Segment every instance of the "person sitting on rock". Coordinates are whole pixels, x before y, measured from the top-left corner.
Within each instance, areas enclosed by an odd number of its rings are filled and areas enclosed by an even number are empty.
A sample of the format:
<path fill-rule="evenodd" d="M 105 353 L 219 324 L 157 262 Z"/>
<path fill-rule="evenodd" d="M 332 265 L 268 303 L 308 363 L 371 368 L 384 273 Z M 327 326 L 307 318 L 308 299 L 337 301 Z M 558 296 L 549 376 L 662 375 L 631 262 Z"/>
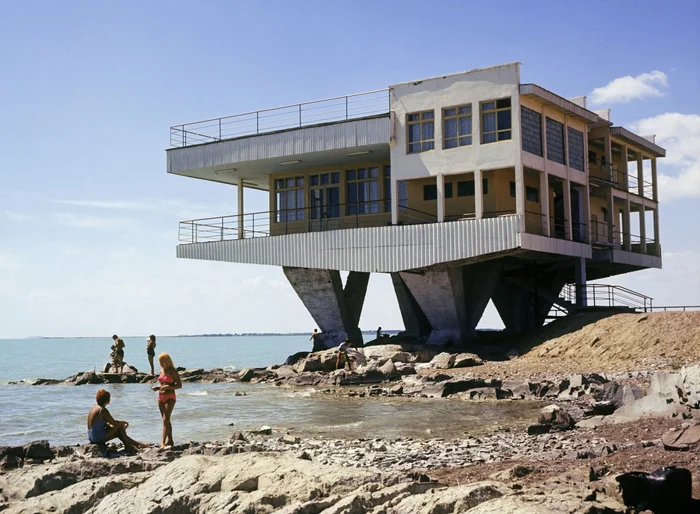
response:
<path fill-rule="evenodd" d="M 91 443 L 96 444 L 103 444 L 112 439 L 119 438 L 123 443 L 126 449 L 141 448 L 148 447 L 148 444 L 138 442 L 130 438 L 126 433 L 126 428 L 130 425 L 125 421 L 119 421 L 114 419 L 109 412 L 106 407 L 110 403 L 111 397 L 110 393 L 104 389 L 100 389 L 96 395 L 96 405 L 91 408 L 87 418 L 88 438 Z"/>
<path fill-rule="evenodd" d="M 350 368 L 352 371 L 352 362 L 348 354 L 349 349 L 354 346 L 350 339 L 351 338 L 346 338 L 338 347 L 337 352 L 336 367 L 335 365 L 336 370 L 342 358 L 343 364 L 345 369 L 346 363 Z"/>

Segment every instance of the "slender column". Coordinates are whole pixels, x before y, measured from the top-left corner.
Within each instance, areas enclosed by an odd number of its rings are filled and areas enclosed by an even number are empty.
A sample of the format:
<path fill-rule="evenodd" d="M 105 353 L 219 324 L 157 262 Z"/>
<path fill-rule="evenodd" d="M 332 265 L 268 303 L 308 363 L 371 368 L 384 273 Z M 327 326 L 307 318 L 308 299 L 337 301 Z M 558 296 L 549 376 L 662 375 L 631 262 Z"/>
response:
<path fill-rule="evenodd" d="M 654 240 L 657 256 L 660 256 L 660 239 L 659 226 L 659 222 L 658 205 L 657 208 L 652 211 L 653 213 Z"/>
<path fill-rule="evenodd" d="M 390 180 L 391 194 L 391 219 L 392 225 L 396 225 L 398 222 L 398 180 L 392 176 Z"/>
<path fill-rule="evenodd" d="M 549 206 L 550 202 L 549 183 L 548 175 L 546 171 L 540 173 L 540 202 L 542 217 L 542 235 L 546 236 L 550 236 L 550 225 Z"/>
<path fill-rule="evenodd" d="M 658 202 L 658 190 L 657 175 L 656 158 L 654 155 L 651 159 L 651 170 L 652 178 L 653 200 Z M 658 238 L 658 234 L 659 233 L 655 232 L 656 237 Z"/>
<path fill-rule="evenodd" d="M 609 128 L 607 128 L 603 138 L 604 140 L 604 152 L 606 160 L 606 166 L 608 166 L 607 174 L 609 177 L 612 167 L 612 146 Z M 605 169 L 602 169 L 603 173 L 607 173 Z"/>
<path fill-rule="evenodd" d="M 239 177 L 237 182 L 238 204 L 238 239 L 244 239 L 244 192 L 243 179 Z"/>
<path fill-rule="evenodd" d="M 639 207 L 639 216 L 640 238 L 640 252 L 646 254 L 646 230 L 645 209 L 644 202 L 643 200 Z"/>
<path fill-rule="evenodd" d="M 630 211 L 631 205 L 629 197 L 629 194 L 627 194 L 626 198 L 624 214 L 623 215 L 623 246 L 625 251 L 631 251 L 631 234 Z"/>
<path fill-rule="evenodd" d="M 590 243 L 591 239 L 592 230 L 590 208 L 590 187 L 588 153 L 588 127 L 586 126 L 583 131 L 584 139 L 584 167 L 586 179 L 585 181 L 584 192 L 585 197 L 583 198 L 584 210 L 584 222 L 586 225 L 585 240 L 583 241 Z"/>
<path fill-rule="evenodd" d="M 627 145 L 621 145 L 621 164 L 619 170 L 619 175 L 621 175 L 621 179 L 619 176 L 617 181 L 620 185 L 619 187 L 627 191 L 629 188 L 629 181 L 628 158 L 628 149 Z"/>
<path fill-rule="evenodd" d="M 607 192 L 607 210 L 608 214 L 607 218 L 608 232 L 608 243 L 612 245 L 615 241 L 614 236 L 616 215 L 615 217 L 613 190 L 610 187 Z"/>
<path fill-rule="evenodd" d="M 644 184 L 643 161 L 643 155 L 641 151 L 637 152 L 638 186 L 638 195 L 642 198 L 644 198 Z"/>
<path fill-rule="evenodd" d="M 480 169 L 476 169 L 474 172 L 475 201 L 475 215 L 476 219 L 483 219 L 483 184 L 482 173 Z"/>
<path fill-rule="evenodd" d="M 516 196 L 516 214 L 522 217 L 523 223 L 523 228 L 525 225 L 525 194 L 524 173 L 524 169 L 522 163 L 520 163 L 515 166 L 515 174 Z"/>
<path fill-rule="evenodd" d="M 571 184 L 569 178 L 567 177 L 563 184 L 564 206 L 565 228 L 565 239 L 572 240 L 572 223 L 571 200 Z"/>
<path fill-rule="evenodd" d="M 587 281 L 586 276 L 586 260 L 583 256 L 579 258 L 574 258 L 576 293 L 576 305 L 583 307 L 587 307 L 587 290 L 586 285 Z"/>
<path fill-rule="evenodd" d="M 439 173 L 436 177 L 437 193 L 437 222 L 444 222 L 445 209 L 444 186 L 444 175 Z"/>

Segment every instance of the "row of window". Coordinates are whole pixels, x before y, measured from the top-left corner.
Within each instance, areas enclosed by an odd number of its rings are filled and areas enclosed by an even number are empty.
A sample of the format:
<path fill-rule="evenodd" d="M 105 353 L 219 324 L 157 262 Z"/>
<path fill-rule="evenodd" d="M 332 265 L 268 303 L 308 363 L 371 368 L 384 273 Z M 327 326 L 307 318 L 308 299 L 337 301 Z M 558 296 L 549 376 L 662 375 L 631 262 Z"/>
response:
<path fill-rule="evenodd" d="M 391 173 L 390 166 L 384 166 L 380 173 L 380 167 L 369 167 L 345 170 L 346 186 L 346 196 L 345 215 L 374 214 L 382 211 L 382 204 L 385 213 L 391 211 Z M 314 220 L 339 217 L 341 212 L 340 171 L 332 171 L 309 176 L 309 196 L 310 200 L 309 219 Z M 301 176 L 275 179 L 277 222 L 305 220 L 307 215 L 305 205 L 305 178 Z M 407 205 L 407 186 L 405 181 L 398 182 L 400 208 Z M 383 180 L 385 197 L 380 199 L 379 179 Z"/>
<path fill-rule="evenodd" d="M 481 128 L 481 143 L 485 144 L 512 139 L 511 98 L 480 102 Z M 442 109 L 443 136 L 442 149 L 449 149 L 472 145 L 472 104 L 466 104 Z M 407 153 L 417 153 L 434 150 L 435 146 L 435 132 L 434 128 L 435 118 L 434 110 L 406 114 L 407 136 Z"/>
<path fill-rule="evenodd" d="M 474 180 L 470 180 L 466 181 L 457 181 L 457 197 L 464 197 L 475 196 L 475 184 Z M 437 185 L 432 184 L 423 186 L 423 200 L 437 200 Z M 444 194 L 445 198 L 453 198 L 453 183 L 447 181 L 444 185 Z M 488 195 L 488 179 L 483 177 L 482 182 L 483 194 Z"/>
<path fill-rule="evenodd" d="M 568 159 L 569 166 L 580 171 L 585 171 L 584 164 L 584 133 L 571 127 L 566 127 L 567 131 L 565 138 L 564 125 L 556 120 L 546 117 L 545 126 L 547 141 L 547 159 L 565 165 Z M 542 114 L 522 105 L 521 110 L 522 140 L 522 150 L 544 158 L 542 136 Z"/>

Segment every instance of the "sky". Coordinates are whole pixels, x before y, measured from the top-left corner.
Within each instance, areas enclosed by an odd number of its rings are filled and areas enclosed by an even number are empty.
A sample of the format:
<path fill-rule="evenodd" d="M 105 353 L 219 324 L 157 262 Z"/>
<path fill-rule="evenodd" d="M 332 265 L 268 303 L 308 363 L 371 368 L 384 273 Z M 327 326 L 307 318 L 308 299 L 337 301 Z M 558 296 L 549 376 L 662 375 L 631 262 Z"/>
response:
<path fill-rule="evenodd" d="M 654 134 L 669 153 L 659 164 L 662 270 L 646 270 L 608 280 L 653 296 L 656 305 L 700 304 L 700 1 L 673 1 L 502 2 L 418 1 L 204 1 L 124 2 L 7 2 L 0 18 L 0 339 L 34 336 L 74 336 L 307 331 L 315 325 L 279 268 L 175 259 L 179 220 L 236 213 L 236 187 L 166 174 L 165 161 L 170 125 L 382 88 L 397 83 L 515 61 L 521 62 L 521 82 L 534 82 L 565 97 L 587 95 L 590 108 L 611 108 L 613 121 L 643 134 Z M 360 325 L 362 329 L 403 327 L 388 275 L 372 275 Z M 248 212 L 268 210 L 265 193 L 246 190 L 245 205 Z M 501 327 L 496 311 L 489 307 L 480 326 Z"/>

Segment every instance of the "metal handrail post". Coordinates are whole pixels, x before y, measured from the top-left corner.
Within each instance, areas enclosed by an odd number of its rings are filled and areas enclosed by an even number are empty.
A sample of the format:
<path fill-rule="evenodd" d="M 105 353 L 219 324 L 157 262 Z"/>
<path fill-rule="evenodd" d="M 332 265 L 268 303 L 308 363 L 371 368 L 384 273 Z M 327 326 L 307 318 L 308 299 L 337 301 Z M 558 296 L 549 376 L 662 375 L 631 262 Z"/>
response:
<path fill-rule="evenodd" d="M 219 140 L 223 139 L 222 138 L 221 120 L 221 118 L 218 119 L 219 131 Z"/>
<path fill-rule="evenodd" d="M 253 214 L 252 217 L 252 227 L 253 237 L 255 237 L 255 214 Z"/>
<path fill-rule="evenodd" d="M 346 120 L 348 120 L 348 98 L 346 95 L 345 100 L 345 104 L 346 116 Z"/>
<path fill-rule="evenodd" d="M 303 126 L 302 125 L 302 104 L 299 104 L 299 127 Z"/>
<path fill-rule="evenodd" d="M 195 237 L 195 228 L 194 230 L 195 223 L 193 222 L 191 222 L 191 242 L 194 243 L 196 242 Z"/>
<path fill-rule="evenodd" d="M 182 130 L 183 140 L 183 146 L 187 146 L 186 133 L 185 128 L 184 130 L 184 125 L 182 125 L 181 130 Z"/>
<path fill-rule="evenodd" d="M 256 134 L 259 134 L 259 112 L 260 111 L 256 112 Z"/>
<path fill-rule="evenodd" d="M 224 239 L 224 219 L 222 216 L 221 221 L 221 241 L 225 240 Z"/>

